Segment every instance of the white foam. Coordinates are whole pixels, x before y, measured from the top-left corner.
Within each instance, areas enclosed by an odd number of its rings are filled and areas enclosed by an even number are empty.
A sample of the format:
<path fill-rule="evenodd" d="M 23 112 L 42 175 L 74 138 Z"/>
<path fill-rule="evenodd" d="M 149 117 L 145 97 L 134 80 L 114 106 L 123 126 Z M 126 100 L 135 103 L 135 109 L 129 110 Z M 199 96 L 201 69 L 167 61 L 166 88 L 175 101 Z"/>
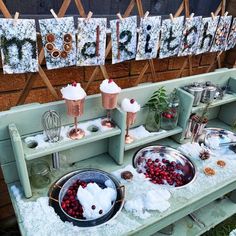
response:
<path fill-rule="evenodd" d="M 121 92 L 121 88 L 113 81 L 109 83 L 109 81 L 110 80 L 106 79 L 105 80 L 104 79 L 100 85 L 100 90 L 105 93 L 112 94 L 116 94 Z"/>
<path fill-rule="evenodd" d="M 115 190 L 111 188 L 105 188 L 103 189 L 99 187 L 96 183 L 90 183 L 86 186 L 88 187 L 83 188 L 80 186 L 77 192 L 77 197 L 81 204 L 83 208 L 83 216 L 87 219 L 95 219 L 100 217 L 105 214 L 111 209 L 112 203 L 116 198 L 117 195 Z M 92 209 L 93 204 L 95 207 L 95 209 Z M 98 212 L 102 210 L 102 214 Z"/>
<path fill-rule="evenodd" d="M 136 102 L 138 101 L 133 101 L 135 102 L 131 103 L 131 100 L 127 98 L 125 98 L 122 100 L 121 107 L 125 112 L 130 112 L 135 113 L 139 111 L 140 109 L 140 105 Z"/>
<path fill-rule="evenodd" d="M 81 87 L 80 83 L 77 83 L 76 86 L 72 86 L 74 85 L 69 84 L 65 87 L 62 88 L 61 91 L 63 98 L 69 100 L 80 100 L 85 98 L 86 97 L 86 93 L 82 87 Z"/>

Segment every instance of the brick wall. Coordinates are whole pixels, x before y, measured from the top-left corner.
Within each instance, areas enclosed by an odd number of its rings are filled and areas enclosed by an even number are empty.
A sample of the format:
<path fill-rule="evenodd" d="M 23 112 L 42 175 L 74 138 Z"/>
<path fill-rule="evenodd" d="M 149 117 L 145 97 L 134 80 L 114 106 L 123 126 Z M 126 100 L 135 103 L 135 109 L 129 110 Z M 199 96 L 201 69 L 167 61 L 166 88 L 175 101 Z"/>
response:
<path fill-rule="evenodd" d="M 13 106 L 15 106 L 26 81 L 26 75 L 22 74 L 14 75 L 3 75 L 2 71 L 0 71 L 0 111 L 6 110 Z M 111 63 L 110 56 L 106 62 L 106 66 L 109 76 L 113 78 L 122 88 L 131 87 L 133 86 L 137 78 L 145 63 L 145 61 L 130 61 L 113 65 Z M 85 86 L 95 67 L 73 67 L 46 71 L 45 65 L 43 66 L 49 79 L 58 92 L 62 86 L 75 80 Z M 154 63 L 157 77 L 156 77 L 155 81 L 162 81 L 176 78 L 185 58 L 179 57 L 181 58 L 160 59 L 155 59 Z M 36 73 L 36 80 L 33 87 L 26 100 L 26 103 L 38 102 L 42 103 L 54 101 L 54 99 L 45 86 L 40 77 Z M 199 55 L 193 57 L 193 74 L 198 74 L 205 73 L 215 54 L 209 53 L 207 54 Z M 89 87 L 88 94 L 99 93 L 99 84 L 103 78 L 101 72 L 99 72 L 94 81 Z M 149 69 L 143 77 L 141 82 L 151 82 L 152 80 L 150 71 Z M 183 72 L 183 77 L 188 75 L 188 67 Z M 222 60 L 225 58 L 222 55 Z"/>

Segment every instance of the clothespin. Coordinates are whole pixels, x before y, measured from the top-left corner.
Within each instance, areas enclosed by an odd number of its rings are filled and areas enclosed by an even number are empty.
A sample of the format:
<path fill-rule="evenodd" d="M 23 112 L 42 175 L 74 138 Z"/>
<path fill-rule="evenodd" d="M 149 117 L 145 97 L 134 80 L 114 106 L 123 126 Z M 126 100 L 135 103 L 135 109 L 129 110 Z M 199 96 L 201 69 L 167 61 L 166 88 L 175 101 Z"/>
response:
<path fill-rule="evenodd" d="M 174 22 L 174 18 L 172 13 L 169 15 L 172 22 Z"/>
<path fill-rule="evenodd" d="M 194 17 L 195 13 L 191 13 L 190 17 L 188 18 L 192 19 Z"/>
<path fill-rule="evenodd" d="M 14 16 L 13 26 L 16 26 L 18 18 L 19 18 L 19 12 L 16 12 Z"/>
<path fill-rule="evenodd" d="M 220 51 L 217 56 L 217 58 L 221 58 L 220 57 L 223 52 L 224 51 Z"/>
<path fill-rule="evenodd" d="M 211 16 L 213 20 L 215 20 L 215 16 L 213 12 L 211 12 Z"/>
<path fill-rule="evenodd" d="M 57 15 L 52 8 L 51 10 L 50 8 L 50 11 L 53 16 L 56 20 L 58 20 L 58 16 Z"/>
<path fill-rule="evenodd" d="M 119 12 L 118 14 L 117 12 L 117 17 L 122 21 L 124 19 Z"/>
<path fill-rule="evenodd" d="M 144 19 L 148 17 L 149 13 L 149 11 L 145 11 L 147 12 L 145 13 L 143 19 L 144 17 Z"/>
<path fill-rule="evenodd" d="M 224 15 L 225 16 L 229 15 L 228 14 L 228 11 L 226 11 Z"/>
<path fill-rule="evenodd" d="M 86 20 L 88 20 L 92 17 L 93 13 L 94 12 L 89 11 L 87 16 Z"/>

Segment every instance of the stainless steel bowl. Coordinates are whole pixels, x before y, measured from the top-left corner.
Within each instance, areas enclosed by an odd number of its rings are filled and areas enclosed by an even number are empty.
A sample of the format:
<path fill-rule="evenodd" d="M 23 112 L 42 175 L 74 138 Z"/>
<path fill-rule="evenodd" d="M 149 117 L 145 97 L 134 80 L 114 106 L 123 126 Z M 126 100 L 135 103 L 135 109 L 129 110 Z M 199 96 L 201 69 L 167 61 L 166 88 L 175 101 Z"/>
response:
<path fill-rule="evenodd" d="M 69 173 L 58 180 L 54 184 L 49 191 L 49 204 L 53 206 L 56 210 L 60 216 L 63 221 L 67 221 L 71 222 L 75 225 L 82 227 L 91 227 L 101 225 L 106 223 L 110 219 L 115 217 L 122 208 L 124 204 L 124 186 L 121 186 L 119 182 L 115 177 L 110 174 L 100 170 L 94 169 L 82 169 L 84 170 L 79 170 Z M 95 181 L 99 185 L 105 187 L 105 182 L 108 180 L 110 183 L 109 187 L 116 189 L 117 194 L 116 201 L 114 201 L 109 212 L 98 218 L 97 219 L 89 220 L 78 219 L 70 216 L 63 210 L 61 206 L 61 202 L 69 187 L 78 179 L 87 182 Z M 52 195 L 53 192 L 53 197 Z"/>
<path fill-rule="evenodd" d="M 181 171 L 184 176 L 185 182 L 186 182 L 184 185 L 176 187 L 174 186 L 171 186 L 177 188 L 181 188 L 186 186 L 190 184 L 195 180 L 196 176 L 196 168 L 194 164 L 190 159 L 180 152 L 175 149 L 169 147 L 163 146 L 149 146 L 139 150 L 134 156 L 133 160 L 133 164 L 137 171 L 137 172 L 141 173 L 145 173 L 146 171 L 145 166 L 148 159 L 156 160 L 157 158 L 160 162 L 163 159 L 169 160 L 170 162 L 173 161 L 179 164 L 179 171 Z"/>
<path fill-rule="evenodd" d="M 236 133 L 223 129 L 219 128 L 207 128 L 205 129 L 204 130 L 203 137 L 201 138 L 206 146 L 212 149 L 220 149 L 224 148 L 228 149 L 230 147 L 230 143 L 236 142 Z M 223 145 L 226 144 L 229 143 L 229 145 Z"/>

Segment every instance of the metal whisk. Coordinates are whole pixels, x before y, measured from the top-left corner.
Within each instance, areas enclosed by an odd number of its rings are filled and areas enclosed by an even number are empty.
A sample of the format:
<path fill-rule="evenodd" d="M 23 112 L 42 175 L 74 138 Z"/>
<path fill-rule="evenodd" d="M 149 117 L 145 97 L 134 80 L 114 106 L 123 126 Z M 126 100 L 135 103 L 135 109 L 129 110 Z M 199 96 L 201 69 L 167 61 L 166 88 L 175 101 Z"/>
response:
<path fill-rule="evenodd" d="M 49 141 L 50 142 L 55 143 L 53 142 L 57 142 L 60 140 L 61 126 L 61 119 L 59 115 L 56 111 L 52 110 L 48 110 L 50 111 L 45 112 L 42 117 L 42 125 L 45 133 Z M 57 169 L 60 168 L 60 163 L 59 154 L 58 152 L 52 154 L 52 160 L 53 168 Z"/>

